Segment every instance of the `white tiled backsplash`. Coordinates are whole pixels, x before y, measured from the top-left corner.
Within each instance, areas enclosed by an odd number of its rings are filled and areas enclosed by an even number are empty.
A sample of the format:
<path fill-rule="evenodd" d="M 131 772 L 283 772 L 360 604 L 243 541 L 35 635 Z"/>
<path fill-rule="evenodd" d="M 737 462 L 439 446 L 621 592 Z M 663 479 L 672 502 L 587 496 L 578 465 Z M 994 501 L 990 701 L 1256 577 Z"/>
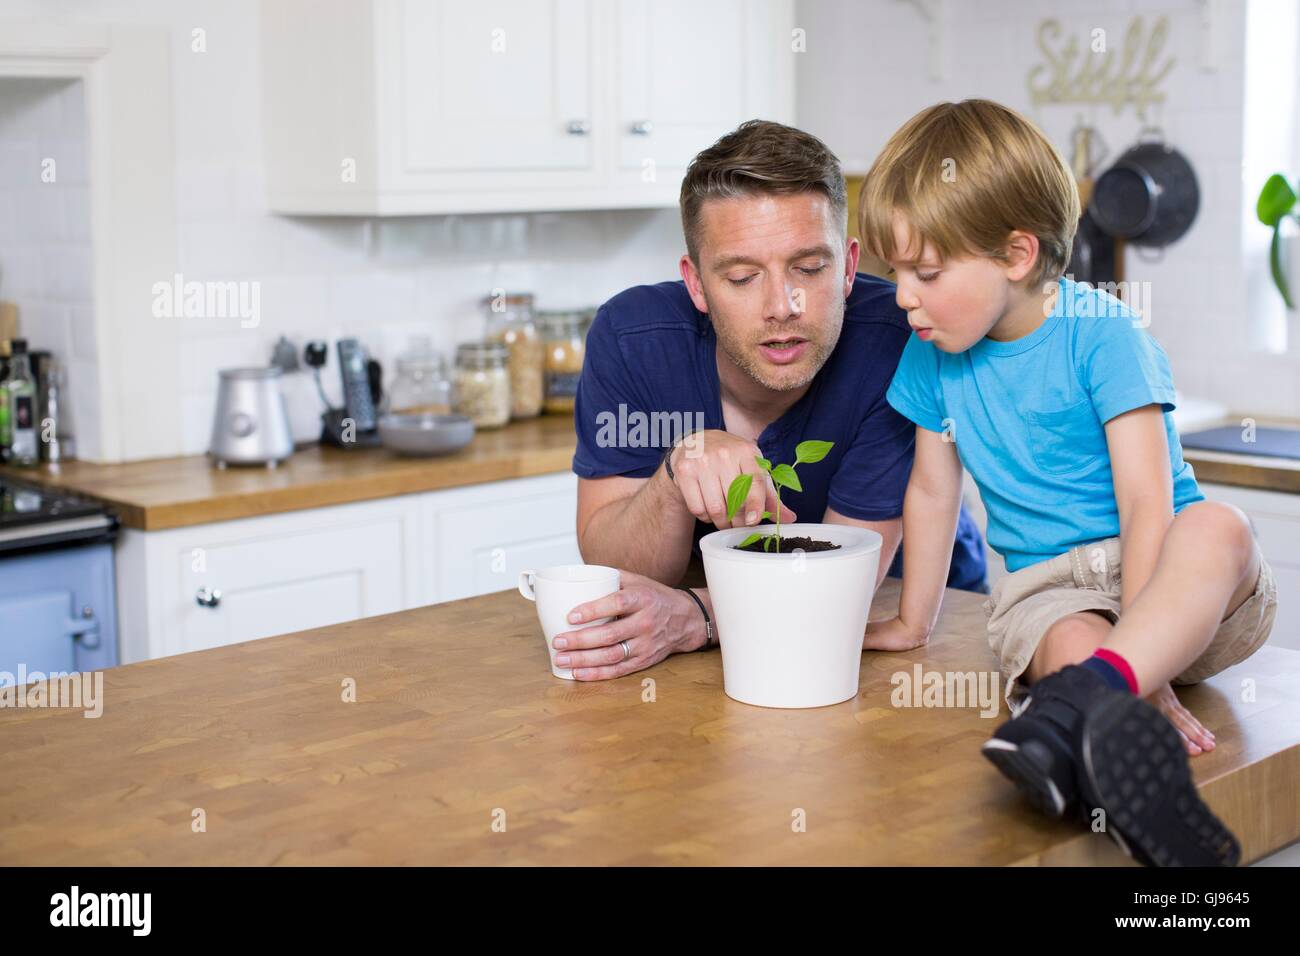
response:
<path fill-rule="evenodd" d="M 0 298 L 18 302 L 22 332 L 32 350 L 50 350 L 67 368 L 79 453 L 93 458 L 98 450 L 98 370 L 93 309 L 89 193 L 86 165 L 86 129 L 82 83 L 68 80 L 12 78 L 0 81 Z"/>

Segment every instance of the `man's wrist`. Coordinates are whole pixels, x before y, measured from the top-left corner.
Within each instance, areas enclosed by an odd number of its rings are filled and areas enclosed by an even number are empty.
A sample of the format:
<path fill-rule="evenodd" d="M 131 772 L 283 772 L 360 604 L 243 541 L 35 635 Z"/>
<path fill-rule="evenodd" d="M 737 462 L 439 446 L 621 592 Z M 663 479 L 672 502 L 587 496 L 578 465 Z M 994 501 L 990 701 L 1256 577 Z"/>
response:
<path fill-rule="evenodd" d="M 686 650 L 706 650 L 716 645 L 717 641 L 711 617 L 702 600 L 692 589 L 685 587 L 678 587 L 674 589 L 684 592 L 684 600 L 691 608 L 690 614 L 693 622 L 689 629 Z"/>

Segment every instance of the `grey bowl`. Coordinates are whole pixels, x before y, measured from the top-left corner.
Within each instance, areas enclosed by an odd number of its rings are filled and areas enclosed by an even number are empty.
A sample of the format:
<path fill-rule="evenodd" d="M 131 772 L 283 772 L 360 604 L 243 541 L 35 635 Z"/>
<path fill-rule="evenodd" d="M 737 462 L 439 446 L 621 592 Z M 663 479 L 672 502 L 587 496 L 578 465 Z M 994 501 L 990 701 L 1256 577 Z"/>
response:
<path fill-rule="evenodd" d="M 425 414 L 386 414 L 378 420 L 378 428 L 382 445 L 396 454 L 410 456 L 430 456 L 451 453 L 468 445 L 476 432 L 471 418 L 461 415 Z"/>

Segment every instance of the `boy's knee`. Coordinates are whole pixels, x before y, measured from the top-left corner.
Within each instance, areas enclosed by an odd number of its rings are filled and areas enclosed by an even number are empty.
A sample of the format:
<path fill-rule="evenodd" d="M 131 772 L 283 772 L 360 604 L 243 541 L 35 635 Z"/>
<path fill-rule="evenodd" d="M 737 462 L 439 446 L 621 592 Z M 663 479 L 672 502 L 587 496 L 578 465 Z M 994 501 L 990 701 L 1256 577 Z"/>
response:
<path fill-rule="evenodd" d="M 1228 503 L 1206 500 L 1190 504 L 1179 514 L 1195 524 L 1215 545 L 1231 552 L 1243 566 L 1248 562 L 1254 548 L 1254 537 L 1249 518 L 1237 507 Z"/>
<path fill-rule="evenodd" d="M 1050 626 L 1045 635 L 1040 650 L 1045 650 L 1049 662 L 1056 668 L 1087 660 L 1102 644 L 1111 626 L 1107 619 L 1091 612 L 1079 612 L 1060 619 Z"/>

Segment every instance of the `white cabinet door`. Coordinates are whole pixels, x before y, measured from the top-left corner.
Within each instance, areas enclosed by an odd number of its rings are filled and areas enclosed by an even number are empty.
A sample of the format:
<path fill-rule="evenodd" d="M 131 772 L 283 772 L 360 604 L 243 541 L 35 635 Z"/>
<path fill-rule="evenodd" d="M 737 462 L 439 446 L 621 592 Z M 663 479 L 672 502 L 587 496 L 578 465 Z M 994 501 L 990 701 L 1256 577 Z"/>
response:
<path fill-rule="evenodd" d="M 432 540 L 437 603 L 515 587 L 520 571 L 558 564 L 583 563 L 576 539 L 576 477 L 570 473 L 482 485 L 432 494 L 427 503 L 428 540 Z"/>
<path fill-rule="evenodd" d="M 117 560 L 121 606 L 121 657 L 124 663 L 262 638 L 400 610 L 418 604 L 419 496 L 404 497 L 154 532 L 127 531 L 119 544 Z"/>
<path fill-rule="evenodd" d="M 1202 482 L 1201 487 L 1207 498 L 1234 504 L 1250 516 L 1263 552 L 1275 576 L 1279 598 L 1277 612 L 1269 644 L 1300 650 L 1300 536 L 1300 495 L 1271 492 Z"/>
<path fill-rule="evenodd" d="M 402 167 L 406 173 L 583 170 L 592 168 L 593 76 L 593 0 L 404 0 L 401 6 L 400 57 Z"/>
<path fill-rule="evenodd" d="M 751 65 L 746 62 L 746 4 L 741 0 L 619 0 L 616 8 L 618 53 L 618 120 L 619 166 L 623 171 L 682 170 L 696 153 L 745 120 L 743 91 Z"/>

